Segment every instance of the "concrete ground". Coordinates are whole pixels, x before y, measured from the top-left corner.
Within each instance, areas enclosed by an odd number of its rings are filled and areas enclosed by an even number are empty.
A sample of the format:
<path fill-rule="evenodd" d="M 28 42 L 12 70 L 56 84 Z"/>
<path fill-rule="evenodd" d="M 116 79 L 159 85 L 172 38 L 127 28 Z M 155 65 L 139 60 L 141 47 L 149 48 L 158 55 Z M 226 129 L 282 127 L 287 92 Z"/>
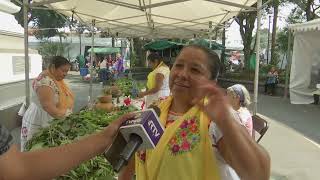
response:
<path fill-rule="evenodd" d="M 270 124 L 270 127 L 268 131 L 261 141 L 261 145 L 268 151 L 271 157 L 271 164 L 272 178 L 270 179 L 277 180 L 314 180 L 319 179 L 320 175 L 319 169 L 320 155 L 320 146 L 307 138 L 302 134 L 287 126 L 275 120 L 267 118 Z"/>
<path fill-rule="evenodd" d="M 311 104 L 305 105 L 298 105 L 290 104 L 289 99 L 284 99 L 281 97 L 275 97 L 271 96 L 259 95 L 258 102 L 258 112 L 271 118 L 276 120 L 276 121 L 286 125 L 307 137 L 320 144 L 320 130 L 319 132 L 320 124 L 320 105 L 315 105 Z"/>
<path fill-rule="evenodd" d="M 320 124 L 320 106 L 312 105 L 296 105 L 290 104 L 289 100 L 281 97 L 274 97 L 262 95 L 259 95 L 258 102 L 258 112 L 266 117 L 270 123 L 270 127 L 260 143 L 267 149 L 271 157 L 272 163 L 272 179 L 279 180 L 314 180 L 319 179 L 320 175 L 319 169 L 320 155 L 320 134 L 319 130 Z"/>

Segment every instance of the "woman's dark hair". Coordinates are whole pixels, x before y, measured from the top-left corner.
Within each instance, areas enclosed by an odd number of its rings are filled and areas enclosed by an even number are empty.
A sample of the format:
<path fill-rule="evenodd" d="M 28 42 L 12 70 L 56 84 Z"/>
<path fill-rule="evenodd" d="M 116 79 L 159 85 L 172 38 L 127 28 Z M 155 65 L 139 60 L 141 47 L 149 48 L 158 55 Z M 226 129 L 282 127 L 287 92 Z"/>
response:
<path fill-rule="evenodd" d="M 148 61 L 154 62 L 158 60 L 160 63 L 162 61 L 162 57 L 157 53 L 155 52 L 153 52 L 149 54 L 147 58 Z"/>
<path fill-rule="evenodd" d="M 192 48 L 201 50 L 206 54 L 208 59 L 209 69 L 211 73 L 211 75 L 210 79 L 214 80 L 218 80 L 217 79 L 219 75 L 220 69 L 220 59 L 218 55 L 215 52 L 204 46 L 195 44 L 191 44 L 193 45 L 188 45 L 183 48 L 180 52 L 186 48 Z"/>
<path fill-rule="evenodd" d="M 65 58 L 61 56 L 54 56 L 50 58 L 50 61 L 49 68 L 52 67 L 56 68 L 56 69 L 62 66 L 67 65 L 71 65 L 71 63 Z"/>

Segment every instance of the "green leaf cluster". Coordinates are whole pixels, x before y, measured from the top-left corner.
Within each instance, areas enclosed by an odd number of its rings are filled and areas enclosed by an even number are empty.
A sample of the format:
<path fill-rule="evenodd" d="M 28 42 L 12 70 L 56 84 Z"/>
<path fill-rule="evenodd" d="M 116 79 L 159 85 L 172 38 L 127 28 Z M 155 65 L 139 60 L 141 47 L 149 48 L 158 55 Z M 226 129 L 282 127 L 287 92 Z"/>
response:
<path fill-rule="evenodd" d="M 41 129 L 39 132 L 34 135 L 32 139 L 27 142 L 26 149 L 31 151 L 33 150 L 58 146 L 71 143 L 72 141 L 80 139 L 85 136 L 101 130 L 107 126 L 108 124 L 117 119 L 122 115 L 137 110 L 132 106 L 126 107 L 124 106 L 118 111 L 107 113 L 104 111 L 95 111 L 83 110 L 76 114 L 72 114 L 64 119 L 54 119 L 51 123 L 49 127 Z M 57 178 L 58 180 L 73 179 L 88 179 L 92 180 L 105 179 L 114 179 L 115 172 L 113 171 L 111 166 L 102 155 L 100 155 L 92 159 L 79 165 L 79 166 L 72 170 L 67 174 L 61 176 Z"/>

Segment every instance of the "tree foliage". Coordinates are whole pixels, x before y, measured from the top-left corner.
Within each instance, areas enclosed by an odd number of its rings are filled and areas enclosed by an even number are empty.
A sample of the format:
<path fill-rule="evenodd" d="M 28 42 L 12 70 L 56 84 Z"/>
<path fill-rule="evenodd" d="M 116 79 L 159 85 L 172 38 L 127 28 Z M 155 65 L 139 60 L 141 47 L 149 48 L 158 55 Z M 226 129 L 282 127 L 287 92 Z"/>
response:
<path fill-rule="evenodd" d="M 237 23 L 238 23 L 240 27 L 240 31 L 241 37 L 243 41 L 244 49 L 243 48 L 244 53 L 245 63 L 245 67 L 249 67 L 249 63 L 250 57 L 254 50 L 255 44 L 253 48 L 251 48 L 251 46 L 253 38 L 253 33 L 254 25 L 256 18 L 257 12 L 253 12 L 255 11 L 251 12 L 243 12 L 238 15 L 235 19 Z"/>
<path fill-rule="evenodd" d="M 133 38 L 133 44 L 135 53 L 134 51 L 133 53 L 134 59 L 132 63 L 133 66 L 136 67 L 144 67 L 146 62 L 146 56 L 145 51 L 142 47 L 147 43 L 147 40 L 140 38 Z"/>
<path fill-rule="evenodd" d="M 288 48 L 288 28 L 286 28 L 282 29 L 282 30 L 278 32 L 277 37 L 277 49 L 280 51 L 278 52 L 286 53 L 286 52 Z"/>
<path fill-rule="evenodd" d="M 253 31 L 254 29 L 257 16 L 257 12 L 256 11 L 246 12 L 248 11 L 244 11 L 240 13 L 239 14 L 235 19 L 235 21 L 239 24 L 240 28 L 240 32 L 244 47 L 243 52 L 244 52 L 245 66 L 245 67 L 249 67 L 249 63 L 251 55 L 252 55 L 255 50 L 256 44 L 256 38 L 253 38 Z M 264 3 L 268 0 L 264 0 L 262 2 Z M 256 4 L 254 4 L 253 7 L 256 7 Z M 270 7 L 265 7 L 268 8 Z"/>
<path fill-rule="evenodd" d="M 260 32 L 260 45 L 261 49 L 266 49 L 268 44 L 268 30 L 267 28 L 265 29 L 261 29 Z M 251 47 L 254 47 L 254 41 L 251 42 Z M 254 39 L 256 39 L 256 33 L 253 38 Z"/>
<path fill-rule="evenodd" d="M 35 34 L 34 34 L 36 38 L 40 39 L 52 37 L 58 34 L 58 29 L 56 28 L 62 28 L 66 26 L 67 18 L 63 15 L 59 14 L 56 12 L 52 10 L 44 9 L 29 9 L 28 20 L 28 24 L 32 26 L 32 28 L 35 28 L 36 30 Z M 23 26 L 23 7 L 21 6 L 23 0 L 19 0 L 21 4 L 14 1 L 16 5 L 21 7 L 21 9 L 18 13 L 14 14 L 16 20 L 17 20 L 19 24 Z M 31 0 L 29 0 L 30 4 Z"/>
<path fill-rule="evenodd" d="M 70 48 L 70 44 L 66 43 L 57 43 L 48 41 L 45 41 L 41 42 L 39 47 L 38 49 L 39 53 L 43 58 L 43 67 L 44 69 L 48 66 L 49 62 L 49 58 L 53 56 L 66 56 L 64 55 L 68 52 Z M 69 60 L 69 57 L 65 57 L 68 58 Z"/>
<path fill-rule="evenodd" d="M 295 20 L 300 20 L 302 19 L 308 21 L 318 18 L 319 18 L 319 12 L 320 4 L 318 0 L 282 0 L 282 3 L 291 3 L 296 5 L 296 7 L 292 12 L 289 17 L 289 23 L 291 19 L 292 20 L 294 21 L 291 23 L 295 23 L 294 19 Z"/>

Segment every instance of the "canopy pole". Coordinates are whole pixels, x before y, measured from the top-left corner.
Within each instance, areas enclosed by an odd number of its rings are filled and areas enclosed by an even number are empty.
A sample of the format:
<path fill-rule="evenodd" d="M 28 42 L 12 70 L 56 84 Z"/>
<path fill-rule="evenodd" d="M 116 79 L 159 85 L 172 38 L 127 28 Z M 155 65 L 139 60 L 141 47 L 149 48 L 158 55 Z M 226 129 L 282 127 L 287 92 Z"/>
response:
<path fill-rule="evenodd" d="M 285 99 L 288 98 L 289 92 L 288 93 L 289 89 L 289 72 L 291 68 L 291 48 L 292 38 L 292 34 L 290 30 L 288 30 L 288 40 L 287 57 L 286 74 L 285 78 L 285 82 L 284 97 Z"/>
<path fill-rule="evenodd" d="M 259 78 L 259 71 L 260 53 L 260 35 L 261 21 L 262 11 L 261 13 L 262 0 L 258 0 L 257 3 L 257 24 L 256 41 L 256 64 L 255 71 L 254 88 L 254 101 L 253 114 L 256 115 L 257 113 L 257 108 L 258 96 Z"/>
<path fill-rule="evenodd" d="M 132 64 L 133 62 L 131 60 L 133 59 L 132 56 L 134 56 L 134 43 L 133 45 L 134 42 L 132 37 L 130 40 L 131 52 L 130 56 L 131 58 L 130 59 L 130 68 L 132 68 Z"/>
<path fill-rule="evenodd" d="M 26 103 L 26 107 L 29 107 L 30 103 L 30 88 L 29 71 L 29 60 L 28 43 L 28 15 L 29 1 L 27 0 L 23 0 L 23 8 L 24 26 L 24 47 L 25 65 L 25 87 Z"/>
<path fill-rule="evenodd" d="M 212 21 L 209 21 L 209 47 L 211 50 L 212 46 L 212 41 L 211 43 L 212 39 Z"/>
<path fill-rule="evenodd" d="M 93 69 L 94 53 L 94 31 L 95 23 L 95 19 L 93 19 L 92 22 L 91 30 L 92 36 L 92 43 L 91 48 L 90 59 L 91 61 L 90 66 L 89 70 L 90 68 L 90 79 L 89 94 L 89 102 L 91 106 L 93 103 L 93 93 L 92 89 L 93 77 Z"/>

